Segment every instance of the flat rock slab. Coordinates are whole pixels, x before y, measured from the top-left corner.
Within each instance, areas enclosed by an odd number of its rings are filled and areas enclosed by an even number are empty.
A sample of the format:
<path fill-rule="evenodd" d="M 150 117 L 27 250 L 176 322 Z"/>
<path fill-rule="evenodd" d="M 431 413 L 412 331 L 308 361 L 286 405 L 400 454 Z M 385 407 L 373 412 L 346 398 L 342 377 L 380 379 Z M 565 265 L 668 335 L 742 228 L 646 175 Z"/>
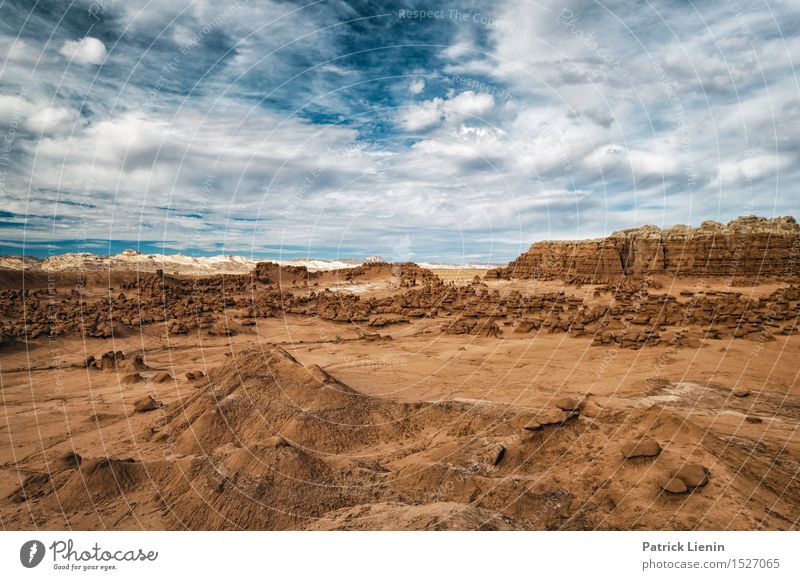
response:
<path fill-rule="evenodd" d="M 556 425 L 561 425 L 569 419 L 574 416 L 574 413 L 569 413 L 558 410 L 553 410 L 544 412 L 538 415 L 527 424 L 523 429 L 530 431 L 535 431 L 540 429 L 545 426 Z"/>
<path fill-rule="evenodd" d="M 582 405 L 583 400 L 577 397 L 570 396 L 557 399 L 554 402 L 555 406 L 562 411 L 571 412 L 579 411 Z"/>
<path fill-rule="evenodd" d="M 538 423 L 543 426 L 549 425 L 560 424 L 567 420 L 569 415 L 559 410 L 555 410 L 551 412 L 547 412 L 537 416 L 535 420 Z"/>

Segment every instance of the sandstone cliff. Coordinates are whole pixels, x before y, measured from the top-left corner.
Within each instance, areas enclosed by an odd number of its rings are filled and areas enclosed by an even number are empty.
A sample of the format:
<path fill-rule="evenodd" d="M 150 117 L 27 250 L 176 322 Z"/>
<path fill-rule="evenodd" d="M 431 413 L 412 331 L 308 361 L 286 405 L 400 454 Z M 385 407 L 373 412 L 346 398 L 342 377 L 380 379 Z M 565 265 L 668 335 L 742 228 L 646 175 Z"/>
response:
<path fill-rule="evenodd" d="M 800 254 L 800 226 L 793 217 L 765 218 L 749 216 L 737 218 L 726 225 L 708 220 L 697 228 L 679 225 L 666 229 L 650 226 L 618 231 L 606 238 L 594 240 L 543 242 L 533 244 L 529 250 L 505 267 L 488 271 L 487 278 L 561 279 L 579 282 L 600 282 L 624 276 L 636 276 L 660 274 L 675 276 L 765 277 L 792 276 L 798 274 L 798 258 Z"/>

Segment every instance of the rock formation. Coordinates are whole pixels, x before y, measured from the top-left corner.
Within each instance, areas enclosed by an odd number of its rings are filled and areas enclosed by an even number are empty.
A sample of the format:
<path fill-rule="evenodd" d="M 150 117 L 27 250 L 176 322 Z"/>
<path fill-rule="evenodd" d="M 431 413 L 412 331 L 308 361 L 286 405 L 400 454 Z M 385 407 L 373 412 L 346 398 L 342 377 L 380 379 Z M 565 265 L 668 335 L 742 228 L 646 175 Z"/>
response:
<path fill-rule="evenodd" d="M 679 225 L 666 229 L 650 226 L 618 231 L 603 239 L 576 241 L 553 241 L 534 243 L 530 249 L 504 268 L 489 270 L 487 278 L 559 279 L 578 282 L 602 282 L 625 276 L 643 276 L 659 274 L 674 276 L 765 277 L 790 276 L 798 273 L 797 260 L 800 249 L 800 227 L 793 217 L 765 218 L 749 216 L 737 218 L 726 225 L 708 220 L 697 228 Z"/>

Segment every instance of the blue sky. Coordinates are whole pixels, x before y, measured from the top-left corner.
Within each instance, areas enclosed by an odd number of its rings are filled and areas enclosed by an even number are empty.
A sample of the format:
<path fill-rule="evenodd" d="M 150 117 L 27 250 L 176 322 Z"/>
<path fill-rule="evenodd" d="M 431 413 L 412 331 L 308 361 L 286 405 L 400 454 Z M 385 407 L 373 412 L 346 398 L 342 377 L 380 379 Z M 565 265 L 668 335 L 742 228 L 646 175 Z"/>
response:
<path fill-rule="evenodd" d="M 792 55 L 800 54 L 800 10 L 790 1 L 519 1 L 436 3 L 383 2 L 155 1 L 0 1 L 0 252 L 40 255 L 70 251 L 115 252 L 127 246 L 149 251 L 291 257 L 358 258 L 377 253 L 394 260 L 507 261 L 540 239 L 597 237 L 633 225 L 726 221 L 741 214 L 799 215 L 800 89 Z"/>

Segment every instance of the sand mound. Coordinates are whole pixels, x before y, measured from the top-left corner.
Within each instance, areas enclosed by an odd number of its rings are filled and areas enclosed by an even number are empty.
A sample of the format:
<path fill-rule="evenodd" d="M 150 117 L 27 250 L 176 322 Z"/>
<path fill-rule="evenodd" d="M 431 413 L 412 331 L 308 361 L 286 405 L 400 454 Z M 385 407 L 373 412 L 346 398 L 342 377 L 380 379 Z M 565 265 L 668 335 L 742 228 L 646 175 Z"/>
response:
<path fill-rule="evenodd" d="M 341 476 L 324 461 L 290 445 L 256 445 L 245 448 L 223 445 L 215 450 L 205 461 L 194 461 L 195 476 L 189 490 L 182 485 L 170 488 L 167 498 L 173 506 L 173 514 L 184 525 L 194 528 L 201 527 L 215 529 L 263 529 L 303 527 L 328 511 L 335 510 L 351 504 L 360 493 L 358 489 L 349 489 L 341 480 Z"/>
<path fill-rule="evenodd" d="M 49 474 L 33 473 L 7 501 L 21 520 L 43 512 L 57 514 L 73 527 L 139 527 L 140 517 L 157 518 L 158 527 L 172 529 L 627 529 L 633 527 L 689 529 L 699 526 L 730 527 L 730 513 L 742 513 L 733 525 L 744 528 L 768 506 L 777 513 L 790 514 L 800 490 L 764 460 L 680 416 L 641 397 L 629 406 L 608 405 L 598 418 L 583 418 L 576 401 L 536 410 L 473 400 L 404 403 L 359 393 L 316 365 L 306 367 L 277 346 L 263 351 L 240 352 L 209 374 L 188 399 L 157 414 L 143 414 L 136 419 L 146 423 L 160 459 L 142 461 L 114 458 L 64 458 Z M 156 408 L 158 401 L 146 396 L 142 410 Z M 620 457 L 647 457 L 647 461 L 620 461 Z M 703 465 L 714 464 L 713 480 Z M 669 441 L 663 451 L 657 441 Z"/>
<path fill-rule="evenodd" d="M 378 442 L 383 435 L 391 437 L 394 429 L 392 418 L 401 416 L 402 410 L 398 407 L 361 395 L 318 369 L 308 370 L 283 350 L 276 348 L 265 352 L 250 352 L 236 357 L 212 374 L 208 384 L 198 392 L 174 418 L 172 423 L 180 452 L 188 454 L 211 449 L 223 444 L 256 444 L 268 436 L 279 435 L 298 447 L 329 453 L 339 453 L 355 447 Z M 374 413 L 388 413 L 383 425 L 376 425 Z"/>
<path fill-rule="evenodd" d="M 156 474 L 156 470 L 132 459 L 94 458 L 84 458 L 79 469 L 71 471 L 69 477 L 51 501 L 67 510 L 92 510 L 107 503 L 134 493 L 141 490 L 143 485 L 152 479 Z"/>
<path fill-rule="evenodd" d="M 517 525 L 508 517 L 498 513 L 458 503 L 448 502 L 440 502 L 423 505 L 412 505 L 390 502 L 366 505 L 361 505 L 332 512 L 308 526 L 307 530 L 466 530 L 480 530 L 484 531 L 513 530 Z"/>

